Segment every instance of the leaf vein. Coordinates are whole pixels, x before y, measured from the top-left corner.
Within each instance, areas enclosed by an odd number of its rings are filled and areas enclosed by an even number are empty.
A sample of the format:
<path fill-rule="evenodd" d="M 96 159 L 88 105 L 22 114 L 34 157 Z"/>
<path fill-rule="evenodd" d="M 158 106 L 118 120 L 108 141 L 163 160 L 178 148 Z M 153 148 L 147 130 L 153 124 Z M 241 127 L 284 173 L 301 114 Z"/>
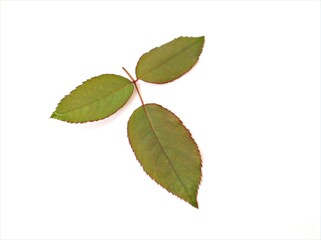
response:
<path fill-rule="evenodd" d="M 169 58 L 168 58 L 164 61 L 155 66 L 155 67 L 147 72 L 138 78 L 140 79 L 154 71 L 156 69 L 165 64 L 176 57 L 180 54 L 188 49 L 194 45 L 198 43 L 197 39 L 196 41 L 184 48 Z"/>
<path fill-rule="evenodd" d="M 130 86 L 131 82 L 130 82 L 124 86 L 123 87 L 118 89 L 114 91 L 110 94 L 102 97 L 101 98 L 97 98 L 94 100 L 85 104 L 76 107 L 67 111 L 61 112 L 58 113 L 61 114 L 66 114 L 66 113 L 74 111 L 82 108 L 86 106 L 91 105 L 97 102 L 101 102 L 101 100 L 112 96 L 113 98 L 114 94 L 115 94 L 120 91 L 129 86 Z"/>
<path fill-rule="evenodd" d="M 179 181 L 190 198 L 193 199 L 193 198 L 190 194 L 187 188 L 178 174 L 172 163 L 163 146 L 160 141 L 158 136 L 157 135 L 154 127 L 152 123 L 151 122 L 150 117 L 145 107 L 145 105 L 142 105 L 143 108 L 147 118 L 149 124 L 151 128 L 153 133 L 155 136 L 157 141 L 160 146 L 162 151 L 166 157 L 172 169 Z"/>

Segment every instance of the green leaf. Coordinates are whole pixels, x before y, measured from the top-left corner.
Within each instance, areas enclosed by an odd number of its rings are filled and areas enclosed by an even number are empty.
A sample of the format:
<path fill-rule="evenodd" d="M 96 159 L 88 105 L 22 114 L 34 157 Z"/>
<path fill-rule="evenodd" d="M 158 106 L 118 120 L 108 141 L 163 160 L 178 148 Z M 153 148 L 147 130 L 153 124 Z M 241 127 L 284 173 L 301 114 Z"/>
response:
<path fill-rule="evenodd" d="M 74 123 L 80 123 L 99 120 L 107 117 L 111 115 L 121 108 L 128 100 L 132 94 L 134 87 L 131 81 L 121 76 L 110 74 L 104 74 L 85 81 L 68 95 L 64 97 L 58 105 L 51 117 L 52 118 Z"/>
<path fill-rule="evenodd" d="M 138 160 L 147 174 L 159 184 L 170 192 L 191 204 L 198 209 L 197 194 L 201 178 L 201 157 L 198 148 L 189 131 L 182 123 L 178 117 L 168 110 L 157 104 L 147 104 L 136 109 L 130 118 L 128 124 L 128 135 L 131 146 Z"/>
<path fill-rule="evenodd" d="M 166 83 L 174 80 L 180 77 L 191 69 L 195 64 L 198 60 L 203 48 L 204 42 L 204 36 L 200 37 L 180 37 L 159 47 L 155 48 L 141 56 L 137 64 L 136 69 L 136 78 L 144 81 L 152 83 Z"/>

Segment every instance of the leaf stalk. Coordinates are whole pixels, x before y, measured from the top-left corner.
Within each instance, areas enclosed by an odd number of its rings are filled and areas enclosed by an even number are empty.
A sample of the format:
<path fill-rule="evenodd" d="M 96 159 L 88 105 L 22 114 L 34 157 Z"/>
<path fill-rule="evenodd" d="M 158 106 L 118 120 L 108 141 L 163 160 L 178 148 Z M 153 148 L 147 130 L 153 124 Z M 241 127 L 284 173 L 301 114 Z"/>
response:
<path fill-rule="evenodd" d="M 138 87 L 136 83 L 139 79 L 137 79 L 135 80 L 127 70 L 123 67 L 122 68 L 126 73 L 127 74 L 134 85 L 135 88 L 139 96 L 141 102 L 143 106 L 145 105 L 141 94 Z"/>

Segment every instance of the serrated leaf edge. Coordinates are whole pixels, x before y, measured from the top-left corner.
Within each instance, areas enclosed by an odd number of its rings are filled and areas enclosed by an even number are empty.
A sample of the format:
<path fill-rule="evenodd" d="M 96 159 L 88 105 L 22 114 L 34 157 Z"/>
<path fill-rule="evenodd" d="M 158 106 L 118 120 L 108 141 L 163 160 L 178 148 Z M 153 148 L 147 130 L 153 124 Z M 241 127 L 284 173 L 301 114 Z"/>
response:
<path fill-rule="evenodd" d="M 194 206 L 191 202 L 190 202 L 171 192 L 164 187 L 159 183 L 146 171 L 144 167 L 138 159 L 137 156 L 136 152 L 135 152 L 131 141 L 129 135 L 129 129 L 128 124 L 129 126 L 129 122 L 128 120 L 127 129 L 127 137 L 129 141 L 131 148 L 137 160 L 143 169 L 146 175 L 150 177 L 151 179 L 168 192 L 182 200 L 188 203 L 194 207 L 198 209 L 199 207 L 197 199 L 199 188 L 201 184 L 202 180 L 202 158 L 198 145 L 192 136 L 191 132 L 190 131 L 183 123 L 180 118 L 171 111 L 168 109 L 164 107 L 159 104 L 153 103 L 147 103 L 149 104 L 142 105 L 146 115 L 148 116 L 148 114 L 146 112 L 145 105 L 153 104 L 161 107 L 173 114 L 173 115 L 177 117 L 180 123 L 187 131 L 189 135 L 189 136 L 194 142 L 196 146 L 197 152 L 197 154 L 200 160 L 200 176 L 196 191 L 196 201 Z M 147 117 L 150 125 L 151 123 L 148 117 Z M 158 141 L 158 138 L 154 131 L 153 131 L 157 138 Z M 138 108 L 134 110 L 136 111 Z M 172 169 L 173 167 L 171 163 Z M 174 169 L 175 175 L 176 173 Z"/>
<path fill-rule="evenodd" d="M 59 105 L 65 98 L 71 94 L 88 81 L 92 80 L 93 78 L 101 76 L 106 74 L 101 74 L 101 75 L 96 76 L 91 78 L 84 81 L 74 89 L 68 94 L 63 97 L 59 102 L 55 110 L 50 117 L 51 118 L 65 122 L 67 122 L 73 124 L 80 124 L 84 123 L 93 122 L 99 121 L 107 118 L 114 114 L 124 106 L 129 100 L 132 97 L 134 89 L 134 85 L 132 91 L 130 96 L 125 103 L 121 105 L 120 108 L 117 109 L 109 115 L 104 117 L 93 120 L 83 121 L 74 121 L 64 120 L 58 117 L 65 113 L 60 113 L 56 111 Z M 111 75 L 124 78 L 128 80 L 129 82 L 128 84 L 121 88 L 116 91 L 115 92 L 119 91 L 127 87 L 132 84 L 133 84 L 129 79 L 119 75 L 113 74 L 108 74 L 106 75 Z M 91 104 L 104 98 L 100 98 L 88 104 Z M 75 110 L 77 108 L 67 111 L 68 112 Z"/>
<path fill-rule="evenodd" d="M 145 53 L 140 57 L 136 65 L 135 71 L 136 75 L 136 78 L 144 81 L 145 82 L 155 84 L 165 84 L 173 81 L 181 77 L 190 71 L 197 63 L 201 54 L 202 54 L 205 42 L 205 38 L 204 36 L 196 37 L 180 36 L 182 37 L 178 37 L 173 40 L 158 47 L 156 47 Z M 184 72 L 180 75 L 174 79 L 164 82 L 152 82 L 144 80 L 143 77 L 144 75 L 148 74 L 156 69 L 160 66 L 164 64 L 168 61 L 176 56 L 180 53 L 184 51 L 194 45 L 199 41 L 196 40 L 200 39 L 201 37 L 203 41 L 202 48 L 199 55 L 196 60 L 196 61 L 188 70 Z M 187 47 L 180 51 L 175 55 L 158 65 L 153 69 L 149 72 L 140 77 L 137 76 L 137 68 L 142 59 L 145 55 L 150 53 L 150 52 L 155 50 L 161 47 L 178 39 L 180 38 L 194 38 L 196 39 L 195 42 Z"/>

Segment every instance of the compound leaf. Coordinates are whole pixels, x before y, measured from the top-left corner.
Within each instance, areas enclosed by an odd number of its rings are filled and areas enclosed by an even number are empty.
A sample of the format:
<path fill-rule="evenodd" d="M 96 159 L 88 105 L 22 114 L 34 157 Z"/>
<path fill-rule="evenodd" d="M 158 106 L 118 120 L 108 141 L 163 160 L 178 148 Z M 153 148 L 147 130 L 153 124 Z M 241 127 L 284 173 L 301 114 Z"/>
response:
<path fill-rule="evenodd" d="M 131 81 L 121 76 L 110 74 L 104 74 L 92 78 L 86 81 L 61 100 L 51 117 L 60 120 L 75 123 L 80 123 L 99 120 L 107 117 L 111 115 L 121 108 L 128 100 L 132 94 L 134 87 Z"/>
<path fill-rule="evenodd" d="M 198 60 L 203 48 L 205 38 L 203 37 L 180 37 L 173 40 L 159 47 L 155 48 L 141 56 L 137 64 L 136 69 L 136 78 L 144 81 L 152 83 L 166 83 L 174 80 L 178 78 L 190 70 L 195 64 Z"/>
<path fill-rule="evenodd" d="M 201 178 L 201 157 L 198 148 L 189 131 L 182 123 L 178 117 L 168 110 L 157 104 L 147 104 L 136 109 L 130 118 L 128 124 L 128 135 L 131 146 L 138 160 L 147 174 L 159 184 L 170 192 L 191 204 L 198 209 L 197 194 L 199 185 Z"/>

